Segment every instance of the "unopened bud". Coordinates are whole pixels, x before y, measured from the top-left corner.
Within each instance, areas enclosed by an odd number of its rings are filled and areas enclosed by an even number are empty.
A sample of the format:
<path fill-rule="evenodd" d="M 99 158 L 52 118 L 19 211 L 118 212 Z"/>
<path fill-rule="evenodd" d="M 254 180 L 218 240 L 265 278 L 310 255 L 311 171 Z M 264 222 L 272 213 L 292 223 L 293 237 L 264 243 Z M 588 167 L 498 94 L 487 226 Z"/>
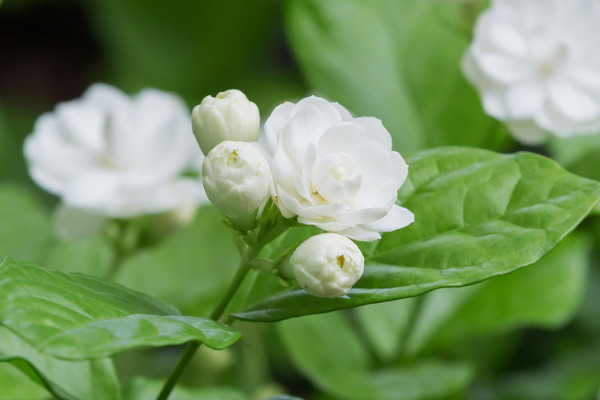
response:
<path fill-rule="evenodd" d="M 262 155 L 248 143 L 231 141 L 226 141 L 221 143 L 209 152 L 203 163 L 202 170 L 202 181 L 209 200 L 226 216 L 235 219 L 245 217 L 254 213 L 267 199 L 269 195 L 270 179 L 270 171 L 268 163 Z"/>
<path fill-rule="evenodd" d="M 234 89 L 219 93 L 216 97 L 207 96 L 192 110 L 192 125 L 193 131 L 202 151 L 206 155 L 221 142 L 228 140 L 249 142 L 257 140 L 259 131 L 260 119 L 258 107 L 245 96 L 241 91 Z"/>
<path fill-rule="evenodd" d="M 335 233 L 325 233 L 310 237 L 296 249 L 290 260 L 294 276 L 300 287 L 310 294 L 320 297 L 338 297 L 347 294 L 362 275 L 364 268 L 364 257 L 356 244 L 346 237 Z"/>

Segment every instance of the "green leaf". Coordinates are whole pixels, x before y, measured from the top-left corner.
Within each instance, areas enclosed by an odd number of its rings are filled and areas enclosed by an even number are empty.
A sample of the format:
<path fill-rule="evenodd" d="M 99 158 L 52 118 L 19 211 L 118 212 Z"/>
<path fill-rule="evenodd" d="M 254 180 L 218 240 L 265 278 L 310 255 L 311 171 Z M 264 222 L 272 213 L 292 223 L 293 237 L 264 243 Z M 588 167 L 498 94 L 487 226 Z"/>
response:
<path fill-rule="evenodd" d="M 169 400 L 247 400 L 247 397 L 239 391 L 231 388 L 218 387 L 208 388 L 187 388 L 177 385 L 169 396 Z M 156 397 L 165 383 L 161 381 L 155 381 L 145 378 L 135 378 L 125 392 L 124 400 L 143 400 L 152 399 Z"/>
<path fill-rule="evenodd" d="M 493 333 L 501 333 L 517 328 L 528 327 L 556 328 L 567 322 L 578 310 L 584 293 L 590 245 L 583 237 L 571 235 L 533 266 L 515 272 L 474 286 L 470 297 L 454 313 L 450 319 L 438 319 L 435 341 L 450 344 L 458 340 Z M 431 294 L 440 296 L 432 307 L 427 307 L 427 302 L 421 313 L 421 318 L 426 318 L 439 303 L 452 302 L 456 292 L 464 289 L 444 289 Z M 420 319 L 409 342 L 411 346 L 428 339 L 428 334 L 420 329 Z M 437 318 L 436 312 L 429 320 Z M 409 352 L 414 352 L 414 346 Z"/>
<path fill-rule="evenodd" d="M 82 359 L 108 356 L 129 349 L 144 346 L 163 346 L 197 340 L 212 348 L 219 349 L 229 346 L 240 338 L 240 332 L 210 320 L 192 317 L 181 317 L 175 308 L 143 294 L 94 277 L 75 273 L 68 274 L 41 268 L 34 265 L 5 259 L 0 266 L 0 295 L 9 300 L 0 304 L 0 320 L 2 324 L 28 341 L 42 352 L 65 359 Z"/>
<path fill-rule="evenodd" d="M 571 348 L 569 352 L 554 358 L 547 364 L 539 368 L 514 373 L 494 386 L 492 390 L 498 400 L 545 400 L 550 399 L 573 400 L 589 400 L 597 397 L 600 385 L 600 343 L 588 343 L 578 348 Z"/>
<path fill-rule="evenodd" d="M 37 384 L 30 379 L 9 363 L 0 363 L 0 388 L 3 388 L 0 392 L 0 400 L 42 400 L 47 397 L 46 392 Z"/>
<path fill-rule="evenodd" d="M 94 237 L 59 242 L 55 244 L 45 257 L 44 265 L 50 268 L 65 272 L 75 272 L 88 274 L 96 276 L 106 276 L 109 270 L 114 257 L 114 251 L 104 236 L 99 235 Z"/>
<path fill-rule="evenodd" d="M 371 370 L 371 361 L 363 345 L 359 340 L 341 314 L 335 313 L 324 316 L 320 315 L 285 321 L 277 325 L 280 334 L 287 350 L 296 366 L 316 385 L 330 395 L 348 400 L 362 400 L 366 399 L 391 400 L 425 399 L 451 394 L 465 387 L 469 382 L 471 375 L 470 368 L 464 364 L 432 360 L 420 361 L 405 367 L 393 367 Z"/>
<path fill-rule="evenodd" d="M 402 334 L 411 321 L 411 315 L 414 311 L 416 303 L 414 298 L 400 300 L 363 306 L 356 309 L 357 316 L 360 323 L 378 356 L 380 360 L 390 361 L 398 354 L 399 346 L 401 342 Z"/>
<path fill-rule="evenodd" d="M 503 155 L 484 150 L 450 147 L 424 151 L 408 158 L 409 178 L 399 192 L 399 202 L 415 213 L 415 222 L 406 228 L 384 235 L 371 254 L 366 254 L 368 262 L 363 276 L 348 295 L 342 298 L 324 299 L 311 296 L 299 289 L 284 291 L 235 314 L 240 319 L 272 321 L 303 315 L 416 296 L 438 288 L 467 286 L 512 271 L 535 262 L 548 252 L 588 214 L 600 198 L 600 184 L 568 173 L 550 159 L 529 153 Z"/>
<path fill-rule="evenodd" d="M 0 361 L 11 364 L 58 399 L 65 400 L 92 400 L 119 399 L 120 395 L 118 382 L 111 360 L 105 359 L 86 361 L 64 361 L 53 358 L 41 353 L 25 341 L 4 327 L 0 327 Z"/>
<path fill-rule="evenodd" d="M 17 259 L 25 259 L 37 261 L 42 261 L 53 240 L 52 226 L 49 217 L 41 205 L 30 192 L 18 186 L 3 184 L 0 188 L 0 258 L 7 256 Z"/>
<path fill-rule="evenodd" d="M 117 276 L 117 281 L 126 286 L 151 295 L 176 306 L 185 314 L 194 315 L 209 315 L 215 305 L 225 291 L 234 274 L 239 262 L 238 252 L 231 238 L 231 234 L 221 221 L 223 217 L 213 206 L 207 206 L 199 209 L 193 224 L 166 239 L 157 246 L 137 252 L 125 261 L 121 267 Z"/>
<path fill-rule="evenodd" d="M 461 59 L 470 40 L 469 25 L 472 21 L 465 14 L 467 6 L 461 2 L 443 2 L 408 0 L 297 0 L 290 1 L 286 20 L 291 46 L 308 81 L 315 90 L 346 106 L 359 115 L 371 115 L 381 118 L 392 134 L 396 149 L 407 151 L 442 145 L 463 145 L 502 148 L 509 138 L 496 122 L 483 112 L 478 95 L 464 79 L 460 70 Z"/>
<path fill-rule="evenodd" d="M 303 70 L 314 88 L 356 112 L 362 115 L 371 115 L 381 118 L 392 132 L 397 132 L 395 144 L 404 150 L 415 150 L 425 147 L 423 128 L 414 105 L 410 100 L 407 87 L 400 75 L 400 65 L 395 52 L 395 40 L 388 30 L 390 25 L 381 22 L 385 8 L 382 2 L 368 2 L 340 0 L 323 1 L 301 0 L 290 2 L 286 20 L 291 44 Z"/>
<path fill-rule="evenodd" d="M 199 341 L 211 348 L 219 350 L 227 347 L 236 342 L 241 336 L 238 332 L 209 319 L 183 316 L 164 316 L 135 314 L 123 317 L 103 320 L 86 324 L 80 327 L 67 330 L 48 339 L 40 345 L 40 349 L 54 356 L 66 359 L 81 359 L 105 357 L 135 347 L 159 347 L 180 344 L 192 341 Z"/>

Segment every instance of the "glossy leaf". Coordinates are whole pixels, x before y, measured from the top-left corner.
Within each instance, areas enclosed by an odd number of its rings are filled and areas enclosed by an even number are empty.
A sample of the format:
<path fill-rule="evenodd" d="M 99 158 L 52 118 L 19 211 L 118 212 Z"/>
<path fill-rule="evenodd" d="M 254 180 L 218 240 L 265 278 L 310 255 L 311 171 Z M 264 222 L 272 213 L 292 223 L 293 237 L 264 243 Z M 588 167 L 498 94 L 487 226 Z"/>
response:
<path fill-rule="evenodd" d="M 438 320 L 434 339 L 438 344 L 442 343 L 450 345 L 457 340 L 493 333 L 502 333 L 519 327 L 533 327 L 556 328 L 566 323 L 578 311 L 584 292 L 588 266 L 589 244 L 583 237 L 570 235 L 548 254 L 534 265 L 511 274 L 473 286 L 469 297 L 456 308 L 450 318 L 441 318 L 433 311 L 442 303 L 452 303 L 456 293 L 465 289 L 444 289 L 430 294 L 438 299 L 429 308 L 427 302 L 423 307 L 420 318 L 409 341 L 410 353 L 418 348 L 417 344 L 427 340 L 428 336 L 427 332 L 420 329 L 422 320 Z"/>
<path fill-rule="evenodd" d="M 600 198 L 600 184 L 568 173 L 550 159 L 529 153 L 502 155 L 484 150 L 450 147 L 424 151 L 409 158 L 409 178 L 399 193 L 399 201 L 414 213 L 416 221 L 409 227 L 384 235 L 372 252 L 365 255 L 369 261 L 363 276 L 348 295 L 342 298 L 324 299 L 311 296 L 299 289 L 284 291 L 235 314 L 240 319 L 270 321 L 420 295 L 438 288 L 466 286 L 498 275 L 502 275 L 535 262 L 550 250 L 588 214 Z"/>
<path fill-rule="evenodd" d="M 9 301 L 0 303 L 0 320 L 2 324 L 28 341 L 42 352 L 66 359 L 79 359 L 103 357 L 129 349 L 144 346 L 163 346 L 197 340 L 212 348 L 218 349 L 226 347 L 239 339 L 240 333 L 233 329 L 203 318 L 181 317 L 174 307 L 143 294 L 94 277 L 75 273 L 69 274 L 41 268 L 34 265 L 5 259 L 0 266 L 0 294 Z"/>
<path fill-rule="evenodd" d="M 93 400 L 116 399 L 120 398 L 118 381 L 111 361 L 107 359 L 84 361 L 68 361 L 58 360 L 41 353 L 28 343 L 4 327 L 0 327 L 0 361 L 11 364 L 58 399 L 63 400 Z"/>
<path fill-rule="evenodd" d="M 460 363 L 448 363 L 435 360 L 420 361 L 404 367 L 389 367 L 371 370 L 370 366 L 372 362 L 364 347 L 347 322 L 340 313 L 320 315 L 285 321 L 277 326 L 286 348 L 297 367 L 316 385 L 330 395 L 349 400 L 375 399 L 380 400 L 399 400 L 435 398 L 454 393 L 467 385 L 471 376 L 470 367 Z"/>

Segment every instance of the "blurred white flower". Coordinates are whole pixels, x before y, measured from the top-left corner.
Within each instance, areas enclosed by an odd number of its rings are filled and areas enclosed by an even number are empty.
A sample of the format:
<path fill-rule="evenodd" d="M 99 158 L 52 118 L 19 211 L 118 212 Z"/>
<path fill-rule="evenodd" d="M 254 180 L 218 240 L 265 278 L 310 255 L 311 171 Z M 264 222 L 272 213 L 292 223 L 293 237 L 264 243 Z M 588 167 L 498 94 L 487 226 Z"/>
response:
<path fill-rule="evenodd" d="M 252 102 L 248 100 L 243 92 L 234 89 L 219 93 L 215 97 L 207 96 L 192 110 L 192 124 L 193 130 L 200 147 L 205 155 L 219 143 L 226 140 L 250 142 L 257 140 L 259 131 L 260 119 L 258 107 Z"/>
<path fill-rule="evenodd" d="M 80 239 L 92 236 L 103 229 L 108 219 L 102 216 L 91 213 L 77 208 L 73 208 L 61 203 L 54 210 L 53 218 L 55 234 L 61 239 L 68 240 Z"/>
<path fill-rule="evenodd" d="M 463 60 L 463 71 L 480 93 L 485 111 L 497 119 L 505 121 L 515 137 L 523 143 L 534 144 L 544 142 L 548 132 L 560 137 L 600 132 L 600 2 L 596 0 L 495 0 L 490 8 L 481 14 L 475 28 L 474 39 Z"/>
<path fill-rule="evenodd" d="M 209 152 L 204 161 L 202 169 L 202 180 L 207 195 L 210 200 L 224 215 L 235 219 L 244 217 L 254 213 L 268 199 L 271 176 L 268 163 L 258 150 L 256 150 L 250 143 L 233 141 L 225 141 L 220 143 Z"/>
<path fill-rule="evenodd" d="M 335 233 L 325 233 L 311 237 L 302 243 L 291 256 L 290 261 L 293 274 L 300 287 L 312 295 L 320 297 L 338 297 L 347 294 L 362 275 L 364 270 L 364 258 L 359 248 L 350 239 Z"/>
<path fill-rule="evenodd" d="M 269 156 L 273 181 L 272 196 L 284 216 L 288 218 L 296 215 L 300 223 L 314 225 L 326 231 L 336 232 L 356 240 L 371 241 L 381 237 L 380 232 L 392 231 L 406 226 L 413 222 L 414 216 L 410 211 L 395 204 L 398 190 L 407 177 L 408 167 L 401 155 L 392 150 L 392 138 L 379 119 L 371 117 L 353 118 L 348 111 L 337 103 L 330 103 L 324 99 L 312 96 L 295 104 L 287 102 L 277 107 L 266 122 L 259 140 Z"/>
<path fill-rule="evenodd" d="M 183 173 L 198 166 L 201 161 L 202 155 L 194 140 L 189 121 L 189 112 L 182 100 L 172 94 L 147 88 L 131 98 L 114 87 L 103 84 L 95 84 L 90 87 L 80 99 L 58 104 L 53 112 L 44 114 L 36 121 L 33 133 L 26 139 L 24 149 L 31 176 L 37 184 L 60 197 L 66 206 L 109 218 L 129 218 L 145 214 L 152 214 L 172 210 L 184 204 L 206 201 L 199 178 L 184 177 Z"/>

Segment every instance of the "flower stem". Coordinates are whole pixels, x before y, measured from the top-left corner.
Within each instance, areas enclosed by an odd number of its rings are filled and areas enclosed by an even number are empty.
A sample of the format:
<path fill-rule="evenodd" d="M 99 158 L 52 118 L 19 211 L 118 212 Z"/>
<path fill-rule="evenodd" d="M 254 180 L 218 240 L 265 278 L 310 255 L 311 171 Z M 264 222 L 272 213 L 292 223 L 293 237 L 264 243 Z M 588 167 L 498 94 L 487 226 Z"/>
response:
<path fill-rule="evenodd" d="M 225 293 L 209 317 L 212 320 L 217 321 L 223 316 L 229 304 L 240 287 L 244 279 L 252 267 L 252 263 L 259 255 L 262 249 L 269 243 L 286 231 L 291 224 L 284 219 L 275 207 L 272 207 L 273 212 L 269 215 L 264 224 L 255 234 L 252 246 L 247 246 L 241 240 L 236 242 L 241 255 L 241 260 L 237 271 L 233 279 Z M 173 370 L 171 372 L 156 400 L 167 400 L 172 390 L 198 348 L 201 346 L 201 342 L 193 341 L 188 343 L 185 349 Z M 227 324 L 231 323 L 232 319 L 229 315 L 225 322 Z"/>
<path fill-rule="evenodd" d="M 211 314 L 209 318 L 216 321 L 221 318 L 230 302 L 240 286 L 250 269 L 252 260 L 259 254 L 261 248 L 253 247 L 249 247 L 243 254 L 237 271 L 227 290 Z M 188 343 L 185 349 L 173 370 L 171 372 L 156 400 L 167 400 L 172 390 L 198 348 L 202 345 L 200 341 L 193 341 Z"/>
<path fill-rule="evenodd" d="M 399 362 L 408 360 L 412 356 L 411 352 L 408 348 L 409 342 L 414 332 L 415 327 L 419 318 L 422 314 L 424 305 L 425 298 L 424 294 L 419 296 L 414 299 L 414 304 L 410 312 L 408 321 L 400 339 L 399 352 L 395 358 L 394 363 L 399 363 Z"/>

